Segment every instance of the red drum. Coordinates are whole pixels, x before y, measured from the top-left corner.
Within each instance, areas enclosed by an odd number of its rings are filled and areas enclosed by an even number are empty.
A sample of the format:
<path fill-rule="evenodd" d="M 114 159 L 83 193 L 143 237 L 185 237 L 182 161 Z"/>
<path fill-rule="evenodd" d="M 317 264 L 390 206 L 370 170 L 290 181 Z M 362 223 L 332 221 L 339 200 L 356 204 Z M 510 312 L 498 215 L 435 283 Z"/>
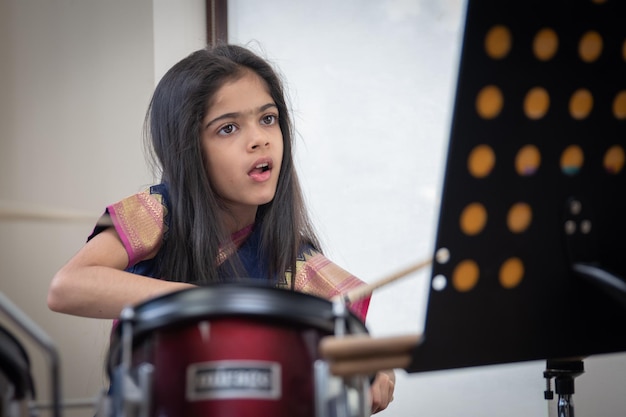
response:
<path fill-rule="evenodd" d="M 112 337 L 108 365 L 112 378 L 113 414 L 167 417 L 219 416 L 230 417 L 297 417 L 327 416 L 329 407 L 341 407 L 330 414 L 352 416 L 369 415 L 369 412 L 353 411 L 346 403 L 352 399 L 361 405 L 367 403 L 369 382 L 356 381 L 343 399 L 331 397 L 338 378 L 328 375 L 318 353 L 318 345 L 321 338 L 334 333 L 337 317 L 330 301 L 306 294 L 271 288 L 237 284 L 221 284 L 172 293 L 149 301 L 133 309 L 133 317 L 119 325 Z M 342 318 L 346 333 L 368 333 L 365 326 L 354 314 L 348 313 Z M 134 408 L 130 406 L 133 396 L 136 401 L 138 395 L 142 397 Z M 130 335 L 132 327 L 132 344 L 122 334 Z M 124 356 L 129 365 L 124 369 Z M 320 382 L 320 378 L 336 379 Z"/>

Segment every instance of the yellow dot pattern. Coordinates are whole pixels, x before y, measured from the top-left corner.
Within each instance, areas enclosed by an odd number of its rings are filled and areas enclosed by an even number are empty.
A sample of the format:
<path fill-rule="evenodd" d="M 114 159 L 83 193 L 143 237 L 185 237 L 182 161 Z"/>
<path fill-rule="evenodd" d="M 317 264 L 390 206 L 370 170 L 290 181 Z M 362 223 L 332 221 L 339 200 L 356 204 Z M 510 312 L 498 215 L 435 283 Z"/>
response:
<path fill-rule="evenodd" d="M 476 110 L 480 117 L 487 120 L 497 117 L 503 109 L 505 104 L 505 97 L 498 85 L 486 85 L 477 92 L 476 101 Z M 510 29 L 503 25 L 495 25 L 488 30 L 484 42 L 486 55 L 496 60 L 506 57 L 512 49 L 513 39 Z M 531 47 L 535 58 L 540 61 L 549 61 L 557 54 L 559 47 L 559 36 L 553 28 L 542 28 L 535 34 Z M 545 87 L 537 86 L 527 91 L 523 104 L 524 112 L 529 119 L 541 119 L 546 113 L 550 105 L 550 93 Z M 594 63 L 600 58 L 603 52 L 604 42 L 601 34 L 594 30 L 589 30 L 582 35 L 578 43 L 578 55 L 581 62 Z M 569 102 L 569 112 L 572 118 L 582 120 L 589 116 L 594 107 L 594 97 L 592 92 L 588 89 L 582 87 L 572 92 Z M 614 105 L 615 118 L 626 119 L 626 98 L 618 96 Z M 626 62 L 626 39 L 622 45 L 622 58 Z"/>
<path fill-rule="evenodd" d="M 467 1 L 450 128 L 430 280 L 425 329 L 427 340 L 421 355 L 415 355 L 411 370 L 443 369 L 555 357 L 577 356 L 573 349 L 601 352 L 626 351 L 626 334 L 603 330 L 624 328 L 624 318 L 619 314 L 620 306 L 604 292 L 577 276 L 575 264 L 584 262 L 626 277 L 624 256 L 626 229 L 626 0 L 532 1 Z M 571 320 L 584 331 L 555 336 L 554 323 Z"/>
<path fill-rule="evenodd" d="M 582 128 L 590 123 L 599 124 L 598 118 L 615 127 L 612 131 L 623 131 L 626 127 L 626 76 L 623 83 L 602 83 L 596 78 L 585 75 L 609 59 L 623 66 L 622 73 L 626 75 L 626 33 L 617 39 L 601 25 L 594 27 L 588 22 L 578 22 L 579 28 L 575 31 L 548 20 L 526 34 L 517 34 L 517 23 L 509 25 L 500 20 L 481 30 L 480 52 L 483 60 L 476 68 L 493 65 L 491 80 L 473 83 L 469 100 L 477 128 L 473 134 L 477 138 L 489 131 L 491 138 L 465 149 L 466 176 L 480 187 L 504 176 L 515 181 L 516 188 L 531 187 L 547 175 L 560 174 L 563 181 L 579 178 L 587 171 L 602 172 L 607 179 L 626 174 L 626 133 L 614 139 L 614 143 L 606 145 L 607 138 L 602 138 L 602 149 L 589 147 L 594 137 L 579 139 L 578 131 L 592 135 L 591 130 Z M 486 201 L 499 198 L 487 195 L 467 199 L 457 215 L 457 231 L 470 242 L 487 237 L 495 229 L 513 238 L 522 238 L 542 229 L 536 218 L 546 208 L 533 206 L 540 202 L 535 195 L 527 199 L 522 195 L 515 195 L 516 201 L 501 201 L 499 207 L 492 207 Z M 451 255 L 449 261 L 452 288 L 461 293 L 468 293 L 479 286 L 479 280 L 488 278 L 488 274 L 495 274 L 500 288 L 512 291 L 522 286 L 527 278 L 527 265 L 524 257 L 512 248 L 509 256 L 501 256 L 495 267 L 480 269 L 481 262 L 466 255 L 455 253 L 453 244 L 449 244 Z M 510 140 L 506 132 L 511 132 L 518 144 L 520 135 L 515 131 L 522 125 L 527 142 L 512 151 L 504 145 Z M 498 68 L 515 68 L 514 73 L 522 82 L 514 86 L 506 76 L 499 77 Z M 531 59 L 534 72 L 526 75 L 524 66 L 515 67 L 520 56 Z M 609 2 L 605 0 L 588 0 L 588 5 L 598 10 Z M 541 127 L 550 124 L 549 135 L 537 135 Z M 560 126 L 575 126 L 566 133 L 561 132 Z M 507 124 L 513 114 L 520 122 Z M 504 198 L 512 200 L 513 191 Z"/>

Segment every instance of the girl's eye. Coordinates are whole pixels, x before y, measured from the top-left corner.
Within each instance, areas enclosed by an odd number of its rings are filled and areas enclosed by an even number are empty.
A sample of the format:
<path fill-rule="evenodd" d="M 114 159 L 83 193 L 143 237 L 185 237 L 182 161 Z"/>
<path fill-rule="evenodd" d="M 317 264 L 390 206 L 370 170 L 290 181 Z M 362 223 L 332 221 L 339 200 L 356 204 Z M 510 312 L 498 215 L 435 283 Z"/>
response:
<path fill-rule="evenodd" d="M 270 114 L 262 117 L 261 122 L 262 124 L 267 125 L 272 125 L 276 123 L 278 117 L 275 115 Z"/>
<path fill-rule="evenodd" d="M 236 130 L 236 126 L 233 124 L 228 124 L 219 129 L 218 134 L 223 135 L 227 135 L 231 134 Z"/>

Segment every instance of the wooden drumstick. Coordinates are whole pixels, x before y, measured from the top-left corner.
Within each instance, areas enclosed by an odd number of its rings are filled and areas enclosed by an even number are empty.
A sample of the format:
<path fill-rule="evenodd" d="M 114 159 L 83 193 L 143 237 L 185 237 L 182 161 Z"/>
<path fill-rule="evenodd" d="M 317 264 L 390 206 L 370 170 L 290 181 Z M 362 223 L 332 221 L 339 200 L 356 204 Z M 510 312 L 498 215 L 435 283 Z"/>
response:
<path fill-rule="evenodd" d="M 411 335 L 396 336 L 381 338 L 372 338 L 367 335 L 347 335 L 340 337 L 329 336 L 325 337 L 321 340 L 319 345 L 320 353 L 323 357 L 332 361 L 352 358 L 395 356 L 410 353 L 422 341 L 422 334 L 409 334 Z"/>
<path fill-rule="evenodd" d="M 392 369 L 406 369 L 410 364 L 413 357 L 409 354 L 402 354 L 400 355 L 384 357 L 360 358 L 352 360 L 346 360 L 331 362 L 329 366 L 330 371 L 333 375 L 345 377 L 357 375 L 370 375 L 380 371 Z"/>
<path fill-rule="evenodd" d="M 366 375 L 389 369 L 404 369 L 409 366 L 412 360 L 412 352 L 422 340 L 422 334 L 408 335 L 374 339 L 366 335 L 349 335 L 339 338 L 328 336 L 322 339 L 320 343 L 320 355 L 328 361 L 331 373 L 337 376 Z"/>
<path fill-rule="evenodd" d="M 372 294 L 375 289 L 388 284 L 419 270 L 431 264 L 432 262 L 432 258 L 424 260 L 406 268 L 394 274 L 373 283 L 360 286 L 354 289 L 338 295 L 333 298 L 332 301 L 341 300 L 347 303 L 357 301 Z"/>
<path fill-rule="evenodd" d="M 0 201 L 0 221 L 6 220 L 13 221 L 43 221 L 66 222 L 84 222 L 95 223 L 100 226 L 112 226 L 113 224 L 109 216 L 104 216 L 100 217 L 89 213 L 39 208 L 23 205 L 8 204 Z"/>

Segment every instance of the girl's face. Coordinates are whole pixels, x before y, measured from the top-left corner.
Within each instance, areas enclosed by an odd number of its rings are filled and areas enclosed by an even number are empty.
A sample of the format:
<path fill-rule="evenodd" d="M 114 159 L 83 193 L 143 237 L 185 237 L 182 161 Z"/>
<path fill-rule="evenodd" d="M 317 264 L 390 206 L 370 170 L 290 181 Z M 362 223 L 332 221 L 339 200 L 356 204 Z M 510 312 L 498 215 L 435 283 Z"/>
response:
<path fill-rule="evenodd" d="M 246 70 L 240 78 L 226 83 L 216 92 L 213 102 L 203 120 L 202 144 L 208 177 L 214 189 L 236 219 L 238 228 L 253 223 L 258 206 L 270 202 L 274 197 L 276 191 L 283 153 L 283 137 L 278 121 L 279 116 L 277 107 L 270 95 L 267 84 L 256 73 Z"/>

